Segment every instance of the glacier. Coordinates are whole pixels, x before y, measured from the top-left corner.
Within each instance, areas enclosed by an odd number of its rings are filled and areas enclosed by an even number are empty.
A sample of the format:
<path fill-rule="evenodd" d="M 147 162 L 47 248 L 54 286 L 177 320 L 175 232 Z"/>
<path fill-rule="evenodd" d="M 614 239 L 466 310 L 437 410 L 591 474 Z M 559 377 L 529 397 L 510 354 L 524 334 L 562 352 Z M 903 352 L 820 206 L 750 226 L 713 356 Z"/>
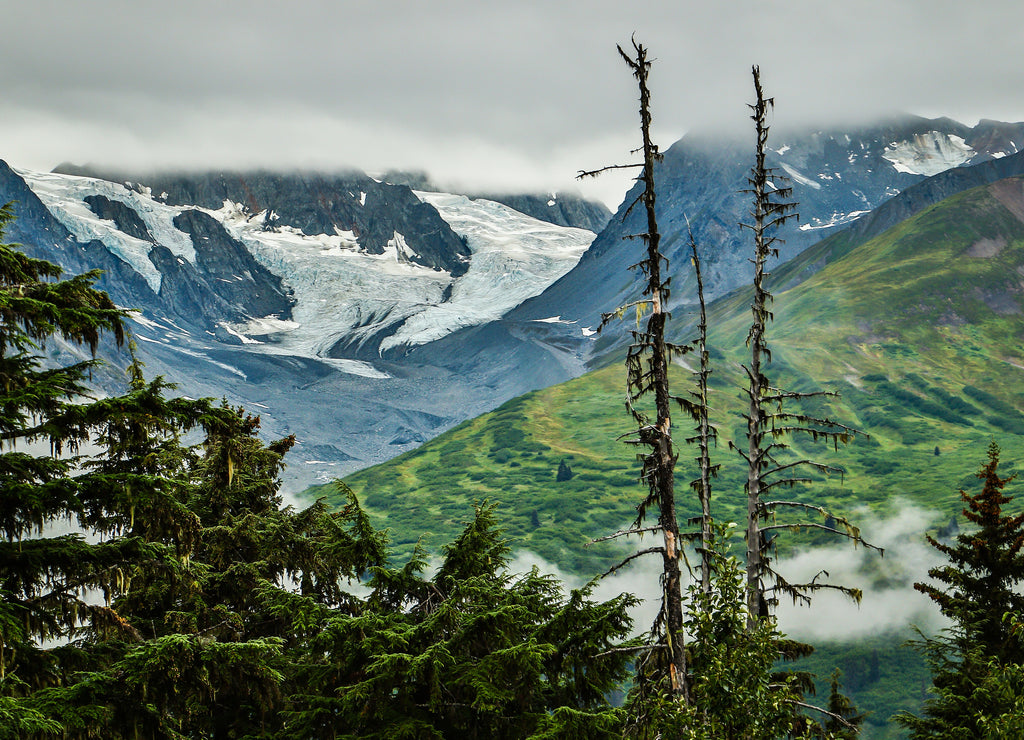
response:
<path fill-rule="evenodd" d="M 273 316 L 252 316 L 241 322 L 219 322 L 220 328 L 249 351 L 317 359 L 349 374 L 386 379 L 388 374 L 361 360 L 330 356 L 339 341 L 357 347 L 378 335 L 386 335 L 375 349 L 378 355 L 435 341 L 461 328 L 497 319 L 571 270 L 596 236 L 592 231 L 545 223 L 493 201 L 445 193 L 417 192 L 417 198 L 433 207 L 466 242 L 471 254 L 466 273 L 456 278 L 446 271 L 413 263 L 417 247 L 396 230 L 381 255 L 363 251 L 352 231 L 309 235 L 287 225 L 266 229 L 266 212 L 252 213 L 241 204 L 225 201 L 220 209 L 167 205 L 145 188 L 88 177 L 16 170 L 49 210 L 79 241 L 97 240 L 141 275 L 156 294 L 161 290 L 162 275 L 148 255 L 156 242 L 168 248 L 180 262 L 197 263 L 191 237 L 174 226 L 173 219 L 184 210 L 195 209 L 213 217 L 291 292 L 295 302 L 290 319 Z M 97 217 L 85 199 L 97 195 L 126 204 L 138 214 L 155 240 L 151 242 L 122 233 L 114 222 Z M 153 329 L 154 325 L 138 316 L 137 327 Z"/>

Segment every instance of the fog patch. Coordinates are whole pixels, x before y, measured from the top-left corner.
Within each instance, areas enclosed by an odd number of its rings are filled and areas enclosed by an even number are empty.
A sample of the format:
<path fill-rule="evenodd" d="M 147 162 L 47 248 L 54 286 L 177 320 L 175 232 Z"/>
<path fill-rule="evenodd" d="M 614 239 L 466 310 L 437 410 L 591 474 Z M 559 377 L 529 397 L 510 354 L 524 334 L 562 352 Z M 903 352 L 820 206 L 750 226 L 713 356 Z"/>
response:
<path fill-rule="evenodd" d="M 821 572 L 818 581 L 859 589 L 864 593 L 859 605 L 843 594 L 830 589 L 814 594 L 811 606 L 794 605 L 788 597 L 781 599 L 777 611 L 780 627 L 788 636 L 813 643 L 855 641 L 882 634 L 902 632 L 916 626 L 926 633 L 936 632 L 949 624 L 928 597 L 914 589 L 914 582 L 928 582 L 928 569 L 944 564 L 942 556 L 924 540 L 925 531 L 934 526 L 936 513 L 906 504 L 899 507 L 897 515 L 885 518 L 870 515 L 855 517 L 866 540 L 885 550 L 884 556 L 844 539 L 831 546 L 817 547 L 777 559 L 774 567 L 791 583 L 810 581 Z M 636 559 L 616 572 L 596 582 L 591 598 L 603 601 L 630 592 L 642 601 L 631 612 L 636 633 L 646 631 L 655 619 L 661 604 L 661 558 L 654 555 Z M 507 570 L 513 574 L 527 573 L 534 566 L 542 573 L 555 576 L 569 589 L 582 587 L 587 581 L 528 551 L 515 551 Z M 684 592 L 692 580 L 683 569 Z M 696 569 L 697 561 L 691 553 L 690 564 Z"/>
<path fill-rule="evenodd" d="M 608 601 L 624 593 L 632 594 L 641 602 L 630 610 L 630 615 L 633 619 L 633 634 L 640 634 L 650 629 L 661 607 L 661 589 L 660 580 L 662 569 L 660 556 L 652 554 L 632 561 L 621 569 L 594 582 L 591 598 L 597 601 Z M 515 552 L 506 570 L 513 574 L 528 573 L 532 567 L 537 567 L 540 573 L 553 575 L 559 579 L 566 590 L 580 588 L 587 584 L 587 580 L 577 575 L 565 572 L 556 565 L 530 552 L 521 550 Z M 690 584 L 684 567 L 683 576 L 684 589 Z"/>
<path fill-rule="evenodd" d="M 781 629 L 793 638 L 810 641 L 855 641 L 873 635 L 904 630 L 913 625 L 927 632 L 934 632 L 948 624 L 928 597 L 914 589 L 914 582 L 928 582 L 928 569 L 944 564 L 942 556 L 925 541 L 924 533 L 935 521 L 935 513 L 910 505 L 900 506 L 897 516 L 883 518 L 867 515 L 854 518 L 861 527 L 862 536 L 872 544 L 884 549 L 884 555 L 846 541 L 833 546 L 816 548 L 779 559 L 776 563 L 777 568 L 790 583 L 809 581 L 824 570 L 829 575 L 820 581 L 862 590 L 863 597 L 859 605 L 838 591 L 823 591 L 816 594 L 810 607 L 795 605 L 788 599 L 781 600 L 777 612 Z"/>

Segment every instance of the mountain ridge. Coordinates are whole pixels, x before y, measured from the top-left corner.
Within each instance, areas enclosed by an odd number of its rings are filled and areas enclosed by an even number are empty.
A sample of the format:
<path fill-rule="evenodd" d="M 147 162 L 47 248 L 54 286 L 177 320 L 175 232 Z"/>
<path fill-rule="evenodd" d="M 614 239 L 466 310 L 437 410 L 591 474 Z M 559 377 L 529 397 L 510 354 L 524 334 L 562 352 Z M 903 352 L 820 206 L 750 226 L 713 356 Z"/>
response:
<path fill-rule="evenodd" d="M 1024 460 L 1024 178 L 1020 175 L 953 195 L 850 251 L 802 283 L 775 295 L 775 317 L 768 336 L 774 357 L 768 373 L 782 387 L 803 392 L 822 390 L 841 394 L 836 399 L 810 399 L 802 410 L 845 421 L 869 434 L 827 459 L 844 470 L 842 480 L 819 478 L 801 497 L 843 515 L 863 505 L 881 514 L 893 514 L 909 502 L 934 512 L 935 520 L 945 522 L 961 508 L 957 488 L 974 486 L 970 474 L 994 437 L 999 440 L 1006 461 Z M 346 477 L 376 518 L 391 529 L 399 547 L 411 547 L 426 530 L 442 540 L 454 525 L 453 513 L 482 498 L 500 502 L 508 529 L 522 547 L 561 567 L 585 577 L 615 561 L 616 549 L 586 545 L 589 540 L 627 524 L 641 492 L 631 450 L 618 441 L 630 422 L 621 407 L 625 372 L 618 363 L 510 401 L 489 414 L 467 421 L 408 454 Z M 749 300 L 738 291 L 711 304 L 714 409 L 720 436 L 717 457 L 724 467 L 715 484 L 715 506 L 724 521 L 743 516 L 742 471 L 724 441 L 741 439 L 745 428 L 740 417 L 744 338 L 749 327 Z M 686 367 L 675 367 L 675 389 L 688 387 Z M 557 481 L 559 463 L 566 462 L 575 474 L 571 481 Z M 679 476 L 687 477 L 687 451 L 682 449 Z M 685 515 L 696 515 L 696 502 L 682 503 Z M 802 445 L 794 454 L 821 456 Z"/>
<path fill-rule="evenodd" d="M 296 480 L 336 475 L 386 458 L 521 393 L 562 381 L 610 361 L 621 348 L 625 328 L 614 326 L 595 334 L 599 313 L 612 310 L 635 286 L 626 266 L 636 260 L 622 237 L 636 226 L 618 216 L 598 237 L 531 219 L 496 201 L 382 183 L 362 174 L 199 175 L 194 182 L 174 180 L 185 175 L 125 176 L 129 183 L 73 179 L 82 175 L 26 174 L 47 202 L 43 204 L 10 168 L 0 168 L 0 193 L 34 201 L 24 214 L 23 241 L 77 273 L 98 266 L 108 271 L 101 284 L 123 305 L 142 307 L 135 327 L 149 370 L 180 378 L 189 395 L 225 395 L 264 414 L 267 434 L 288 434 L 313 424 L 315 431 L 297 447 Z M 884 211 L 860 212 L 876 201 L 910 202 L 892 194 L 939 181 L 911 173 L 992 157 L 990 170 L 1019 166 L 1023 125 L 982 122 L 972 128 L 949 121 L 906 118 L 848 133 L 817 131 L 781 135 L 771 157 L 805 195 L 804 221 L 793 228 L 793 252 L 829 232 L 862 228 Z M 665 245 L 675 277 L 672 308 L 682 319 L 692 303 L 684 215 L 695 225 L 713 294 L 724 295 L 741 279 L 746 263 L 738 236 L 747 147 L 695 134 L 670 147 L 659 173 L 665 186 Z M 802 280 L 853 244 L 849 240 L 779 266 L 778 275 Z M 560 194 L 534 194 L 529 208 L 545 212 L 570 199 Z M 948 188 L 965 187 L 978 172 L 961 165 Z M 431 243 L 451 246 L 443 256 L 424 245 L 441 233 L 455 235 Z M 400 231 L 413 223 L 428 223 L 427 234 Z M 409 215 L 426 209 L 437 215 L 424 222 Z M 294 184 L 293 203 L 283 202 L 287 183 Z M 358 222 L 345 220 L 352 209 L 365 209 Z M 914 196 L 917 209 L 929 198 Z"/>

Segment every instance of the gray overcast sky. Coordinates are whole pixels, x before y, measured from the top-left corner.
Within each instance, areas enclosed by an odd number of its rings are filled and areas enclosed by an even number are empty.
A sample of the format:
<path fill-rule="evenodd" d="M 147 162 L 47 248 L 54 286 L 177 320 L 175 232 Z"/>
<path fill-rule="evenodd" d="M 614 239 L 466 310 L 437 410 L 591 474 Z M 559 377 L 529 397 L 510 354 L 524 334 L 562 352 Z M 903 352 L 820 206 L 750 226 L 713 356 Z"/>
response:
<path fill-rule="evenodd" d="M 859 119 L 896 110 L 973 122 L 980 117 L 1024 121 L 1024 4 L 1018 0 L 980 0 L 972 4 L 942 0 L 710 0 L 557 2 L 464 0 L 397 1 L 135 0 L 0 0 L 0 156 L 14 166 L 46 170 L 63 161 L 125 166 L 194 167 L 252 166 L 332 168 L 347 165 L 374 171 L 395 167 L 426 169 L 441 181 L 460 181 L 475 187 L 570 188 L 576 170 L 625 160 L 638 140 L 635 85 L 614 47 L 635 33 L 656 58 L 652 81 L 656 136 L 664 148 L 692 126 L 746 124 L 750 64 L 759 63 L 767 93 L 776 97 L 776 124 Z M 627 183 L 615 178 L 580 187 L 616 206 Z"/>

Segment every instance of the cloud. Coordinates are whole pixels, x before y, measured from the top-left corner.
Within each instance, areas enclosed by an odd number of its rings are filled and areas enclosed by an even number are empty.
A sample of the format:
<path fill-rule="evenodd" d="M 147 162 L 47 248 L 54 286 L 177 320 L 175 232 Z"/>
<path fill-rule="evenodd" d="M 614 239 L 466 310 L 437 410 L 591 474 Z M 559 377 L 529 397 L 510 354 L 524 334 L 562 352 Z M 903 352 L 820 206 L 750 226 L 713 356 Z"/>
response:
<path fill-rule="evenodd" d="M 935 521 L 932 513 L 909 505 L 900 507 L 897 516 L 882 518 L 866 515 L 858 518 L 864 537 L 873 544 L 886 550 L 883 558 L 871 550 L 848 543 L 829 547 L 817 547 L 782 558 L 775 565 L 790 583 L 809 581 L 822 571 L 828 571 L 826 582 L 861 589 L 864 596 L 859 606 L 840 593 L 826 590 L 815 594 L 811 607 L 797 606 L 783 600 L 777 611 L 780 627 L 788 636 L 812 643 L 854 641 L 889 632 L 902 632 L 915 625 L 927 633 L 948 626 L 930 600 L 913 588 L 914 581 L 926 581 L 928 569 L 942 563 L 941 556 L 924 541 L 923 533 Z M 633 612 L 635 630 L 641 633 L 652 624 L 660 605 L 660 558 L 653 556 L 636 560 L 614 574 L 599 581 L 593 597 L 604 601 L 624 592 L 632 593 L 643 601 Z M 571 589 L 584 585 L 582 579 L 529 552 L 517 551 L 509 567 L 510 573 L 524 573 L 535 565 L 543 573 L 554 575 Z"/>
<path fill-rule="evenodd" d="M 161 4 L 40 0 L 5 9 L 0 65 L 5 71 L 5 93 L 0 103 L 0 156 L 19 166 L 46 170 L 66 158 L 120 167 L 127 164 L 244 165 L 426 169 L 447 179 L 484 184 L 508 181 L 536 189 L 569 186 L 576 171 L 619 160 L 638 144 L 635 83 L 614 49 L 633 35 L 651 49 L 654 121 L 664 128 L 663 149 L 687 129 L 747 126 L 751 64 L 760 64 L 767 93 L 777 98 L 776 124 L 854 122 L 897 110 L 969 120 L 983 117 L 1024 120 L 1024 69 L 1017 59 L 1024 5 L 1000 0 L 966 11 L 962 4 L 940 0 L 923 9 L 918 4 L 860 0 L 840 4 L 798 0 L 782 4 L 739 0 L 726 3 L 596 1 L 489 3 L 449 0 L 416 5 L 388 0 L 372 3 L 304 1 L 288 6 L 257 0 L 242 6 L 185 0 Z M 629 181 L 616 181 L 613 193 L 607 179 L 580 186 L 616 206 Z"/>
<path fill-rule="evenodd" d="M 930 599 L 913 588 L 914 582 L 926 582 L 928 569 L 943 563 L 942 556 L 924 541 L 924 531 L 934 523 L 934 513 L 911 506 L 903 506 L 896 516 L 882 519 L 868 515 L 855 517 L 866 540 L 886 550 L 883 557 L 868 549 L 847 544 L 809 550 L 779 560 L 775 567 L 792 583 L 808 581 L 821 571 L 829 573 L 825 582 L 861 589 L 864 597 L 858 606 L 840 592 L 826 591 L 816 594 L 810 607 L 794 605 L 788 600 L 782 600 L 778 609 L 779 626 L 790 636 L 811 642 L 856 640 L 886 632 L 900 631 L 914 625 L 926 632 L 935 631 L 947 625 Z"/>

